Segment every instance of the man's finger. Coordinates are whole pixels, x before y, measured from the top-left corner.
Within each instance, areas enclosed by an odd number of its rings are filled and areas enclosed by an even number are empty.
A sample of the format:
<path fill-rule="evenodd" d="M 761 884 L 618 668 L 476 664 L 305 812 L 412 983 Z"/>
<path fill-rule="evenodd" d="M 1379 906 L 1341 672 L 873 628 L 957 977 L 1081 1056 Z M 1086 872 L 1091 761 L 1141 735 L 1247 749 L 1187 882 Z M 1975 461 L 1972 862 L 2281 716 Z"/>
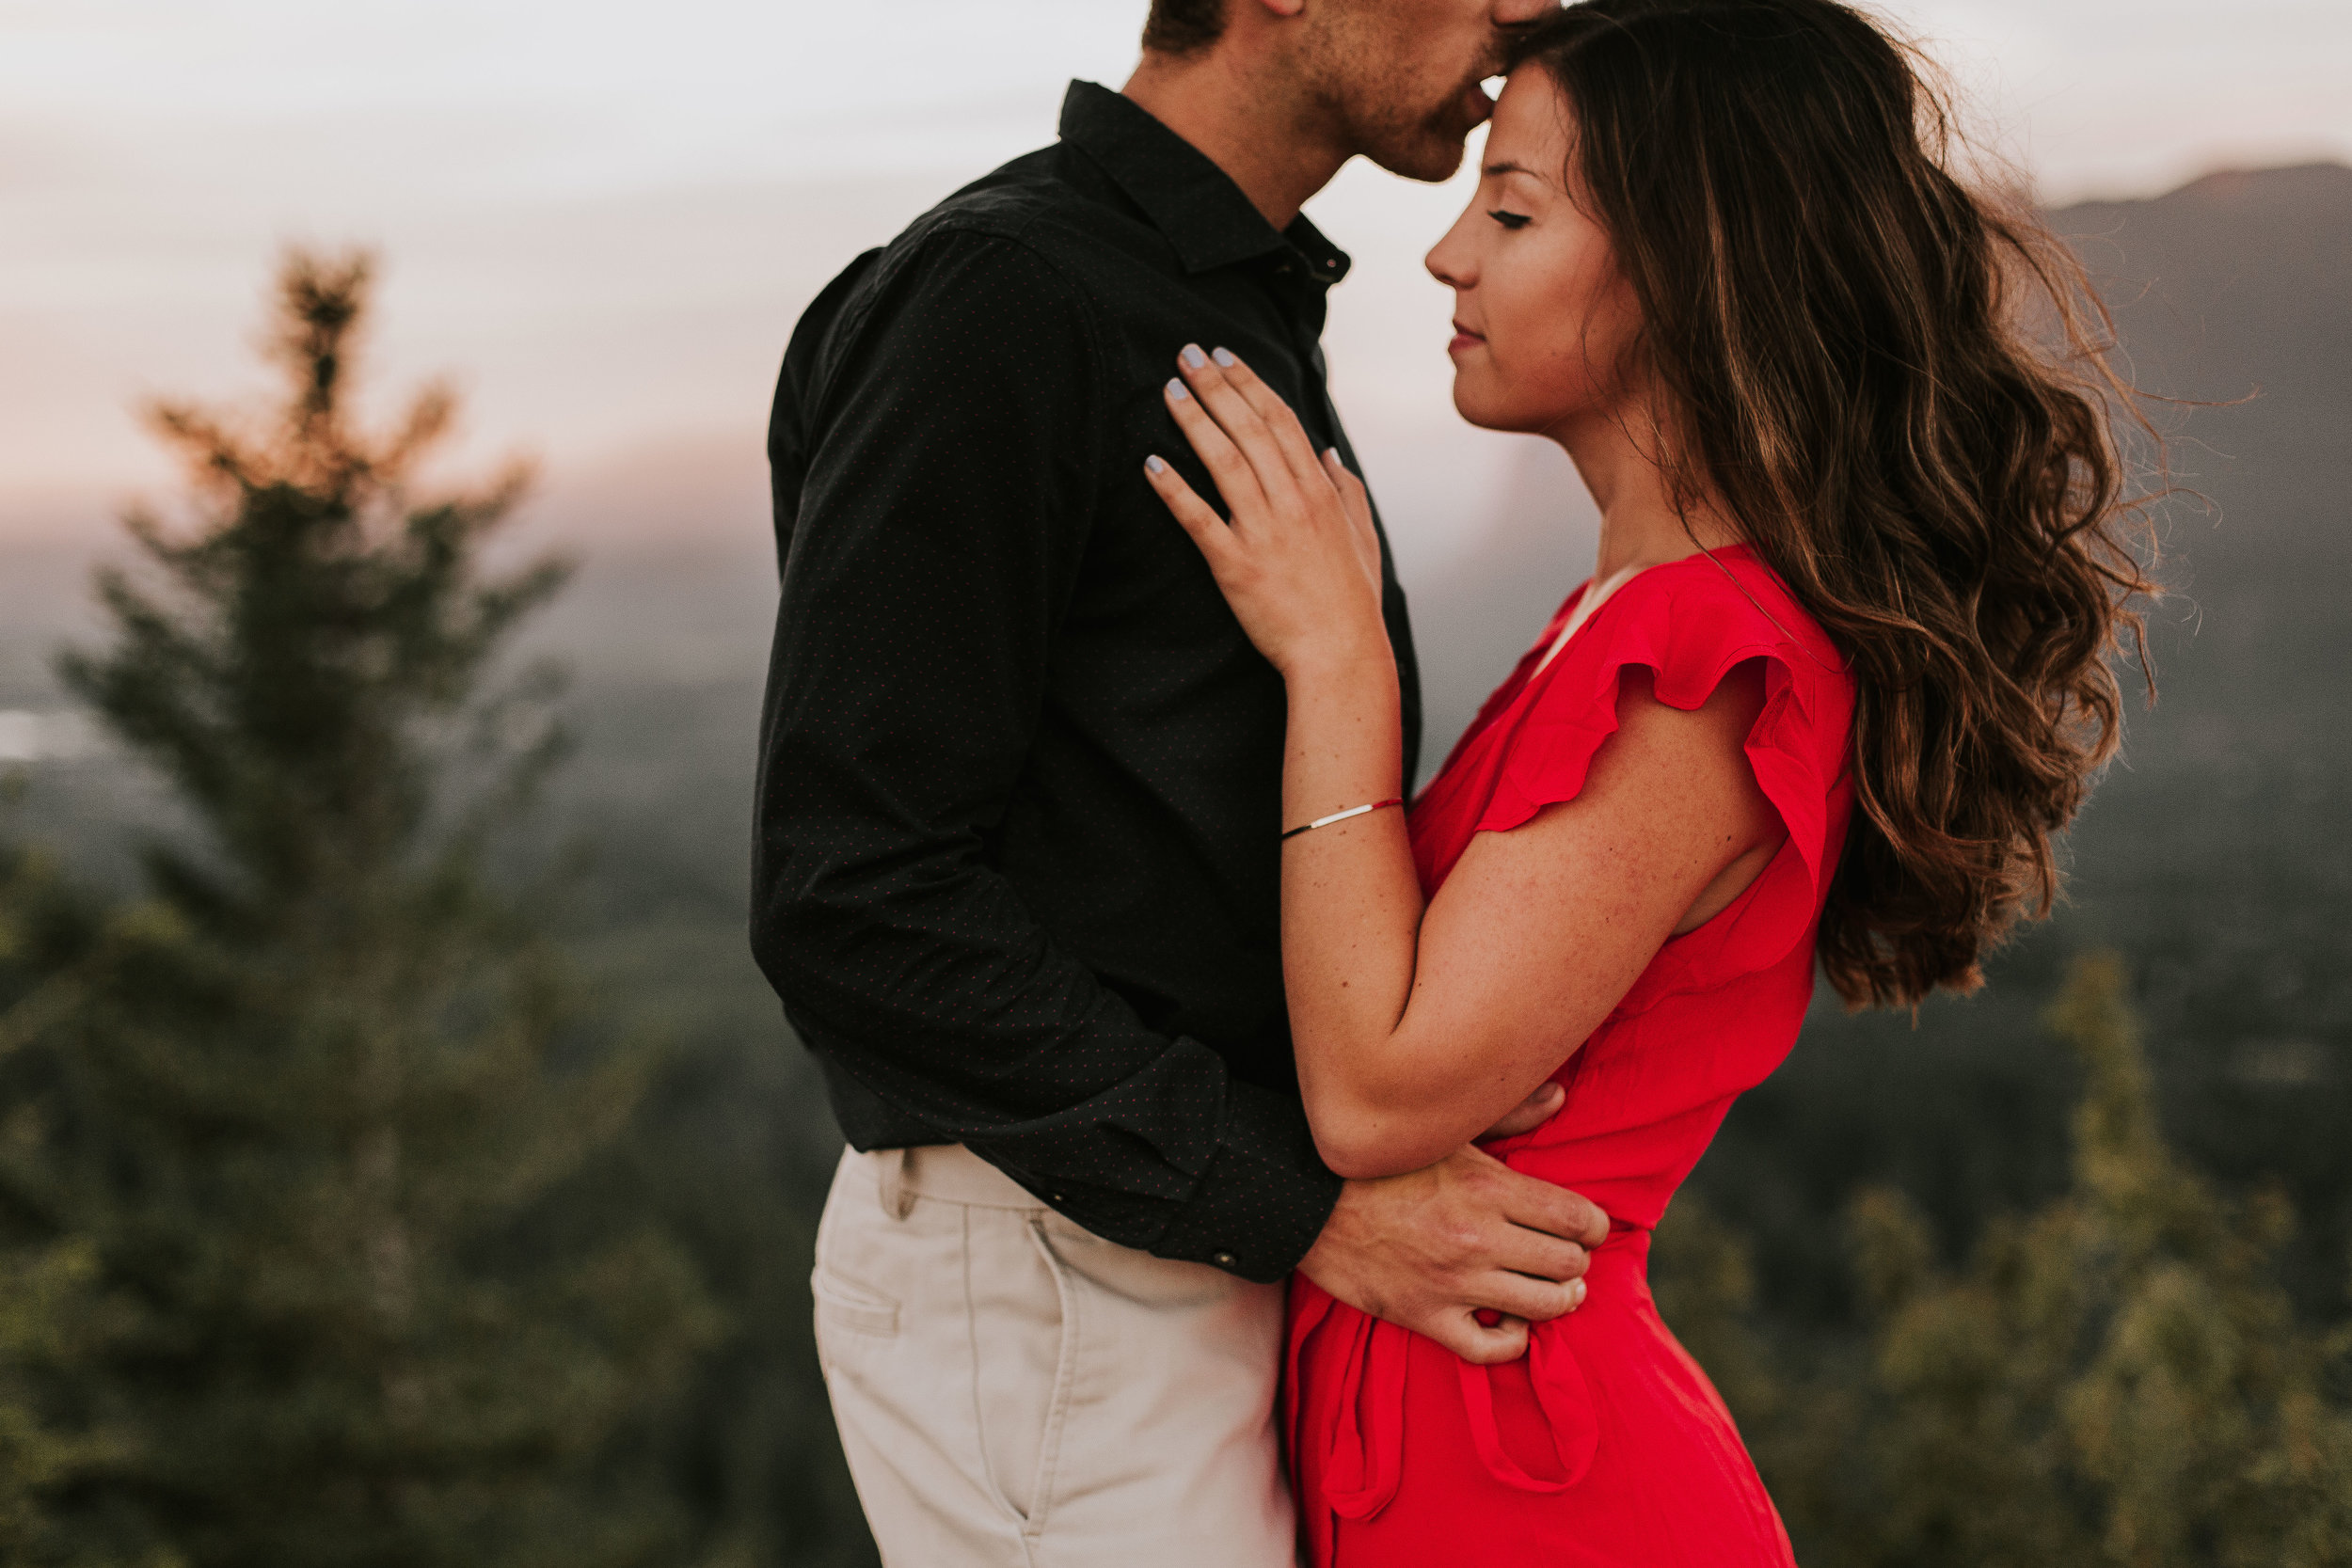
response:
<path fill-rule="evenodd" d="M 1474 1280 L 1468 1289 L 1469 1306 L 1534 1322 L 1546 1322 L 1576 1309 L 1585 1298 L 1588 1289 L 1581 1278 L 1561 1284 L 1498 1269 Z"/>
<path fill-rule="evenodd" d="M 1468 1312 L 1451 1310 L 1419 1326 L 1419 1330 L 1466 1360 L 1478 1365 L 1495 1365 L 1516 1360 L 1526 1353 L 1529 1329 L 1525 1322 L 1507 1315 L 1492 1328 L 1481 1323 Z"/>
<path fill-rule="evenodd" d="M 1503 1174 L 1507 1180 L 1502 1202 L 1504 1216 L 1516 1224 L 1578 1243 L 1588 1248 L 1599 1246 L 1609 1233 L 1609 1218 L 1598 1207 L 1576 1193 L 1540 1180 L 1506 1170 Z"/>
<path fill-rule="evenodd" d="M 1540 1279 L 1562 1283 L 1581 1276 L 1589 1268 L 1590 1253 L 1582 1245 L 1539 1230 L 1517 1226 L 1504 1227 L 1491 1261 L 1498 1268 Z"/>

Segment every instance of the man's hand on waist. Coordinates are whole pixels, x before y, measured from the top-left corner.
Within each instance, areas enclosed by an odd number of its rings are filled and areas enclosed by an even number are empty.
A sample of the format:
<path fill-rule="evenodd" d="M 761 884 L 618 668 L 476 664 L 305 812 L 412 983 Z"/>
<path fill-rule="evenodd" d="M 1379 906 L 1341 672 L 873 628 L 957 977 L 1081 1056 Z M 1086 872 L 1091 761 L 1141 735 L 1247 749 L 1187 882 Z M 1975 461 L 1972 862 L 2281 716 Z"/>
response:
<path fill-rule="evenodd" d="M 1589 1252 L 1608 1236 L 1608 1220 L 1598 1208 L 1575 1193 L 1513 1170 L 1473 1147 L 1467 1146 L 1431 1166 L 1400 1176 L 1347 1182 L 1319 1238 L 1298 1269 L 1334 1297 L 1373 1315 L 1424 1335 L 1477 1364 L 1514 1360 L 1526 1350 L 1529 1323 L 1550 1320 L 1574 1309 L 1583 1300 Z M 1472 1315 L 1483 1308 L 1504 1316 L 1491 1328 Z"/>

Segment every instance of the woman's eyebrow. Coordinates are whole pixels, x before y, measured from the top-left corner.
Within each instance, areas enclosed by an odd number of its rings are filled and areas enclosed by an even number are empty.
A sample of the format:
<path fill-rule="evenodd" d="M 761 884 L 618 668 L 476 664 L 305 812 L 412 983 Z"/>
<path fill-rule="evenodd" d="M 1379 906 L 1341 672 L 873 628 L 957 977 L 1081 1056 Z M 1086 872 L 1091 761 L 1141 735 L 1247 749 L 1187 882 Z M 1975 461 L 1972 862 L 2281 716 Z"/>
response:
<path fill-rule="evenodd" d="M 1505 160 L 1485 165 L 1481 172 L 1487 177 L 1517 173 L 1535 178 L 1541 178 L 1533 170 L 1516 162 Z"/>

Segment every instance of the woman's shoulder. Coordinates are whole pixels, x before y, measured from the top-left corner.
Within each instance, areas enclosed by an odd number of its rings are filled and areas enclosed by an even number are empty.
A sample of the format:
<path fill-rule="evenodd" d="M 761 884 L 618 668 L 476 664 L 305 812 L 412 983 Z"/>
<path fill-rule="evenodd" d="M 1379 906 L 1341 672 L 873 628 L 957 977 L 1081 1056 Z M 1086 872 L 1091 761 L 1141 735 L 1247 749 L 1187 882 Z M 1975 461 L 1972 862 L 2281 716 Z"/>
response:
<path fill-rule="evenodd" d="M 1649 692 L 1660 702 L 1689 712 L 1703 708 L 1735 669 L 1753 663 L 1762 665 L 1764 708 L 1750 737 L 1751 757 L 1775 752 L 1826 782 L 1843 750 L 1851 713 L 1851 679 L 1836 648 L 1772 573 L 1743 546 L 1667 562 L 1638 574 L 1609 596 L 1485 736 L 1493 784 L 1492 800 L 1477 825 L 1480 829 L 1508 828 L 1543 806 L 1579 794 L 1593 756 L 1618 728 L 1623 683 L 1629 669 L 1647 672 Z"/>
<path fill-rule="evenodd" d="M 1769 568 L 1741 546 L 1665 563 L 1638 574 L 1603 602 L 1557 656 L 1495 713 L 1492 724 L 1472 731 L 1424 800 L 1417 844 L 1431 847 L 1423 882 L 1434 886 L 1472 832 L 1514 829 L 1546 807 L 1579 796 L 1596 754 L 1618 730 L 1623 679 L 1629 668 L 1646 669 L 1652 695 L 1687 712 L 1703 707 L 1733 670 L 1753 661 L 1763 665 L 1763 704 L 1745 748 L 1763 785 L 1794 832 L 1806 834 L 1805 863 L 1818 864 L 1826 830 L 1827 796 L 1842 768 L 1852 710 L 1851 678 L 1836 648 Z"/>
<path fill-rule="evenodd" d="M 1850 754 L 1854 686 L 1846 658 L 1770 566 L 1745 546 L 1693 555 L 1644 572 L 1596 610 L 1576 663 L 1528 719 L 1523 755 L 1506 761 L 1487 826 L 1521 819 L 1580 789 L 1594 752 L 1616 729 L 1622 679 L 1629 667 L 1646 667 L 1657 700 L 1690 712 L 1703 707 L 1736 669 L 1760 667 L 1763 700 L 1741 746 L 1756 780 L 1788 832 L 1787 847 L 1740 902 L 1742 912 L 1677 941 L 1672 974 L 1721 977 L 1777 963 L 1803 937 L 1820 908 L 1845 821 L 1838 800 Z"/>
<path fill-rule="evenodd" d="M 1742 545 L 1704 551 L 1647 569 L 1631 579 L 1596 611 L 1591 624 L 1561 657 L 1579 673 L 1615 685 L 1613 677 L 1629 664 L 1649 668 L 1660 699 L 1686 709 L 1703 705 L 1732 668 L 1759 657 L 1782 672 L 1781 679 L 1808 689 L 1845 682 L 1845 660 L 1819 625 L 1752 547 Z M 1571 677 L 1559 684 L 1570 691 L 1588 683 Z"/>

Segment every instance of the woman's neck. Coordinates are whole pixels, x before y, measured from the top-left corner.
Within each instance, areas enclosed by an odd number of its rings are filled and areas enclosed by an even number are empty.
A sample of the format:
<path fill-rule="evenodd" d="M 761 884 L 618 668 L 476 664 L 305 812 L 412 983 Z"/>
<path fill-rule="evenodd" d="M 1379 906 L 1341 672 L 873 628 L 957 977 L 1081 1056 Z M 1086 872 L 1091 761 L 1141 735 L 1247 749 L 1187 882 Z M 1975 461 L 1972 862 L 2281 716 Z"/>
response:
<path fill-rule="evenodd" d="M 1615 406 L 1578 415 L 1548 434 L 1565 450 L 1602 513 L 1594 581 L 1603 587 L 1642 569 L 1740 542 L 1742 535 L 1711 494 L 1703 495 L 1688 505 L 1677 505 L 1667 475 L 1655 457 L 1664 445 L 1655 419 Z"/>

